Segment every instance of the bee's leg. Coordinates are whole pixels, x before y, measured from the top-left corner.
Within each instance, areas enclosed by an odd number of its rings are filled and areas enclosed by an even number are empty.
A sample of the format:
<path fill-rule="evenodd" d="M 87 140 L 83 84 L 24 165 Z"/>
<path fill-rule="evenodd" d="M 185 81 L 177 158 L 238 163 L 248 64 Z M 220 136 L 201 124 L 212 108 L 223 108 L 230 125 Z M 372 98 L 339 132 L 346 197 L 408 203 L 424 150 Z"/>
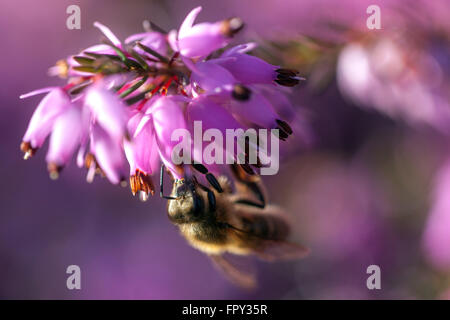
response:
<path fill-rule="evenodd" d="M 220 184 L 213 174 L 209 172 L 207 168 L 203 165 L 198 163 L 193 163 L 192 166 L 193 168 L 205 176 L 210 185 L 218 192 L 222 194 L 223 190 Z"/>
<path fill-rule="evenodd" d="M 251 200 L 243 199 L 237 199 L 233 202 L 240 204 L 243 204 L 247 205 L 252 206 L 263 209 L 265 208 L 265 203 L 258 203 Z"/>
<path fill-rule="evenodd" d="M 172 200 L 176 199 L 176 198 L 169 196 L 164 196 L 163 192 L 164 176 L 164 171 L 165 167 L 163 163 L 161 166 L 160 173 L 160 197 L 165 199 Z"/>
<path fill-rule="evenodd" d="M 266 198 L 264 188 L 262 185 L 260 176 L 252 175 L 247 174 L 245 169 L 241 165 L 237 164 L 231 164 L 231 170 L 236 180 L 235 182 L 238 193 L 235 203 L 245 204 L 253 206 L 260 208 L 264 208 L 266 204 Z M 257 202 L 251 199 L 248 198 L 256 198 Z"/>

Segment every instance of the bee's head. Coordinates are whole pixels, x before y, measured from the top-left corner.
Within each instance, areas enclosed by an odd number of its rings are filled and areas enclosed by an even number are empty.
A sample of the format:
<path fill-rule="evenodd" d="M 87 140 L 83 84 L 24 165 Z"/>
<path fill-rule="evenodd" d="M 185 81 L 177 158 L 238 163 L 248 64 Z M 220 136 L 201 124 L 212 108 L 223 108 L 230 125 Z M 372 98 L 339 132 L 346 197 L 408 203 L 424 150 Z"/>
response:
<path fill-rule="evenodd" d="M 171 195 L 174 199 L 168 201 L 168 215 L 170 220 L 175 224 L 181 224 L 201 221 L 207 218 L 208 210 L 206 210 L 207 206 L 205 203 L 205 192 L 198 187 L 198 184 L 195 178 L 186 178 L 184 179 L 178 179 L 174 181 L 174 183 Z"/>

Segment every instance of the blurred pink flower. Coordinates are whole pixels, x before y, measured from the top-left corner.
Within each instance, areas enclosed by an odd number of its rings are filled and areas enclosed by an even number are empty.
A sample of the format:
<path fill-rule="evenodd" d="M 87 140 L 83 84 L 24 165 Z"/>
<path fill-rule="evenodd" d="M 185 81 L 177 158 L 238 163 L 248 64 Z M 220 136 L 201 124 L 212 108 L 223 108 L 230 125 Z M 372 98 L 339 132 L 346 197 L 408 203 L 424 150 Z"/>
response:
<path fill-rule="evenodd" d="M 361 106 L 375 109 L 393 118 L 403 120 L 413 125 L 429 125 L 446 134 L 450 134 L 450 109 L 448 89 L 450 85 L 450 80 L 445 73 L 445 64 L 436 57 L 433 51 L 434 31 L 426 29 L 419 32 L 414 32 L 408 29 L 413 29 L 417 27 L 410 22 L 394 31 L 390 30 L 374 34 L 366 34 L 345 44 L 339 54 L 337 64 L 337 79 L 339 87 L 342 93 Z M 440 50 L 449 59 L 450 51 Z"/>
<path fill-rule="evenodd" d="M 447 162 L 438 172 L 436 176 L 437 178 L 434 188 L 433 200 L 432 205 L 426 225 L 423 237 L 423 244 L 426 256 L 432 265 L 439 269 L 444 270 L 450 269 L 450 199 L 449 195 L 450 189 L 450 162 Z"/>

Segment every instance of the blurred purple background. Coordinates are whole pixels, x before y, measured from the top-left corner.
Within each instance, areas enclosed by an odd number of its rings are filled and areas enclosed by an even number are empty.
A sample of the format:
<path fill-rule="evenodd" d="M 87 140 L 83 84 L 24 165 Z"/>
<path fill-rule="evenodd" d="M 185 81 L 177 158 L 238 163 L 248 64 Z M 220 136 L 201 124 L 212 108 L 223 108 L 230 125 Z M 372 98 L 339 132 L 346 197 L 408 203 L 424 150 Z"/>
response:
<path fill-rule="evenodd" d="M 85 173 L 72 163 L 56 182 L 48 178 L 42 149 L 32 160 L 23 162 L 19 144 L 39 97 L 19 101 L 20 94 L 42 87 L 61 84 L 62 80 L 47 76 L 47 69 L 58 60 L 98 42 L 100 34 L 91 24 L 97 20 L 110 27 L 120 39 L 142 30 L 142 20 L 149 19 L 166 29 L 177 28 L 188 11 L 199 4 L 204 6 L 200 21 L 213 21 L 237 15 L 246 20 L 247 28 L 241 39 L 295 39 L 304 33 L 330 37 L 333 33 L 319 27 L 325 23 L 350 23 L 353 28 L 365 28 L 367 6 L 374 1 L 299 1 L 295 0 L 167 1 L 47 1 L 3 1 L 0 13 L 2 82 L 0 87 L 1 115 L 0 120 L 1 138 L 0 298 L 41 299 L 133 299 L 316 299 L 441 298 L 450 288 L 450 206 L 444 201 L 450 191 L 450 176 L 443 166 L 448 160 L 448 135 L 441 130 L 442 125 L 417 125 L 381 110 L 385 104 L 369 102 L 371 109 L 355 98 L 334 80 L 319 94 L 306 85 L 295 92 L 295 101 L 310 122 L 315 139 L 310 149 L 287 156 L 278 175 L 264 178 L 273 201 L 286 207 L 295 221 L 295 237 L 313 250 L 309 257 L 300 261 L 265 264 L 257 262 L 260 286 L 252 292 L 244 291 L 228 283 L 213 267 L 206 256 L 190 247 L 166 218 L 165 202 L 156 196 L 144 203 L 133 197 L 128 189 L 110 185 L 105 179 L 97 179 L 92 185 L 85 182 Z M 429 89 L 447 108 L 449 68 L 448 26 L 443 22 L 444 40 L 435 40 L 444 84 Z M 406 27 L 403 20 L 384 14 L 397 5 L 405 8 L 409 1 L 376 1 L 382 10 L 383 28 L 387 31 Z M 450 17 L 448 3 L 439 0 L 429 12 L 435 19 L 424 32 L 434 33 L 440 22 Z M 80 265 L 82 272 L 82 290 L 66 289 L 66 267 L 71 264 Z M 366 268 L 372 264 L 380 265 L 382 272 L 382 290 L 366 289 Z M 82 30 L 67 30 L 66 25 L 66 7 L 77 3 L 81 8 Z M 383 84 L 394 90 L 396 84 L 384 79 Z M 279 58 L 294 65 L 295 57 Z M 395 101 L 395 106 L 403 106 L 401 101 Z"/>

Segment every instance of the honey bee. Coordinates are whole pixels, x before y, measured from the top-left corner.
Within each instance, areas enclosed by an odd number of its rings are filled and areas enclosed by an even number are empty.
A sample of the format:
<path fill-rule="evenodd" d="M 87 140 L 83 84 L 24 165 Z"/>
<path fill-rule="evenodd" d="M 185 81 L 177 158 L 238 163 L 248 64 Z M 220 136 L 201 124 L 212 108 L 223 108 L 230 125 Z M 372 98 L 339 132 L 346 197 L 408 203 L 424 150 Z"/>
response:
<path fill-rule="evenodd" d="M 267 196 L 259 176 L 248 174 L 249 170 L 239 165 L 232 165 L 231 170 L 235 179 L 235 192 L 233 192 L 231 184 L 227 177 L 221 175 L 217 180 L 203 165 L 193 164 L 194 168 L 205 175 L 212 189 L 199 182 L 195 175 L 188 176 L 173 181 L 173 187 L 170 196 L 163 196 L 162 179 L 163 167 L 161 171 L 161 196 L 168 199 L 167 210 L 169 220 L 177 226 L 190 245 L 208 255 L 216 266 L 234 283 L 240 286 L 250 288 L 255 286 L 256 282 L 254 274 L 238 267 L 231 262 L 227 254 L 242 255 L 255 255 L 261 259 L 269 261 L 280 259 L 294 259 L 303 257 L 308 253 L 308 249 L 300 245 L 287 240 L 289 233 L 289 225 L 283 212 L 279 207 L 272 205 L 266 205 Z"/>

